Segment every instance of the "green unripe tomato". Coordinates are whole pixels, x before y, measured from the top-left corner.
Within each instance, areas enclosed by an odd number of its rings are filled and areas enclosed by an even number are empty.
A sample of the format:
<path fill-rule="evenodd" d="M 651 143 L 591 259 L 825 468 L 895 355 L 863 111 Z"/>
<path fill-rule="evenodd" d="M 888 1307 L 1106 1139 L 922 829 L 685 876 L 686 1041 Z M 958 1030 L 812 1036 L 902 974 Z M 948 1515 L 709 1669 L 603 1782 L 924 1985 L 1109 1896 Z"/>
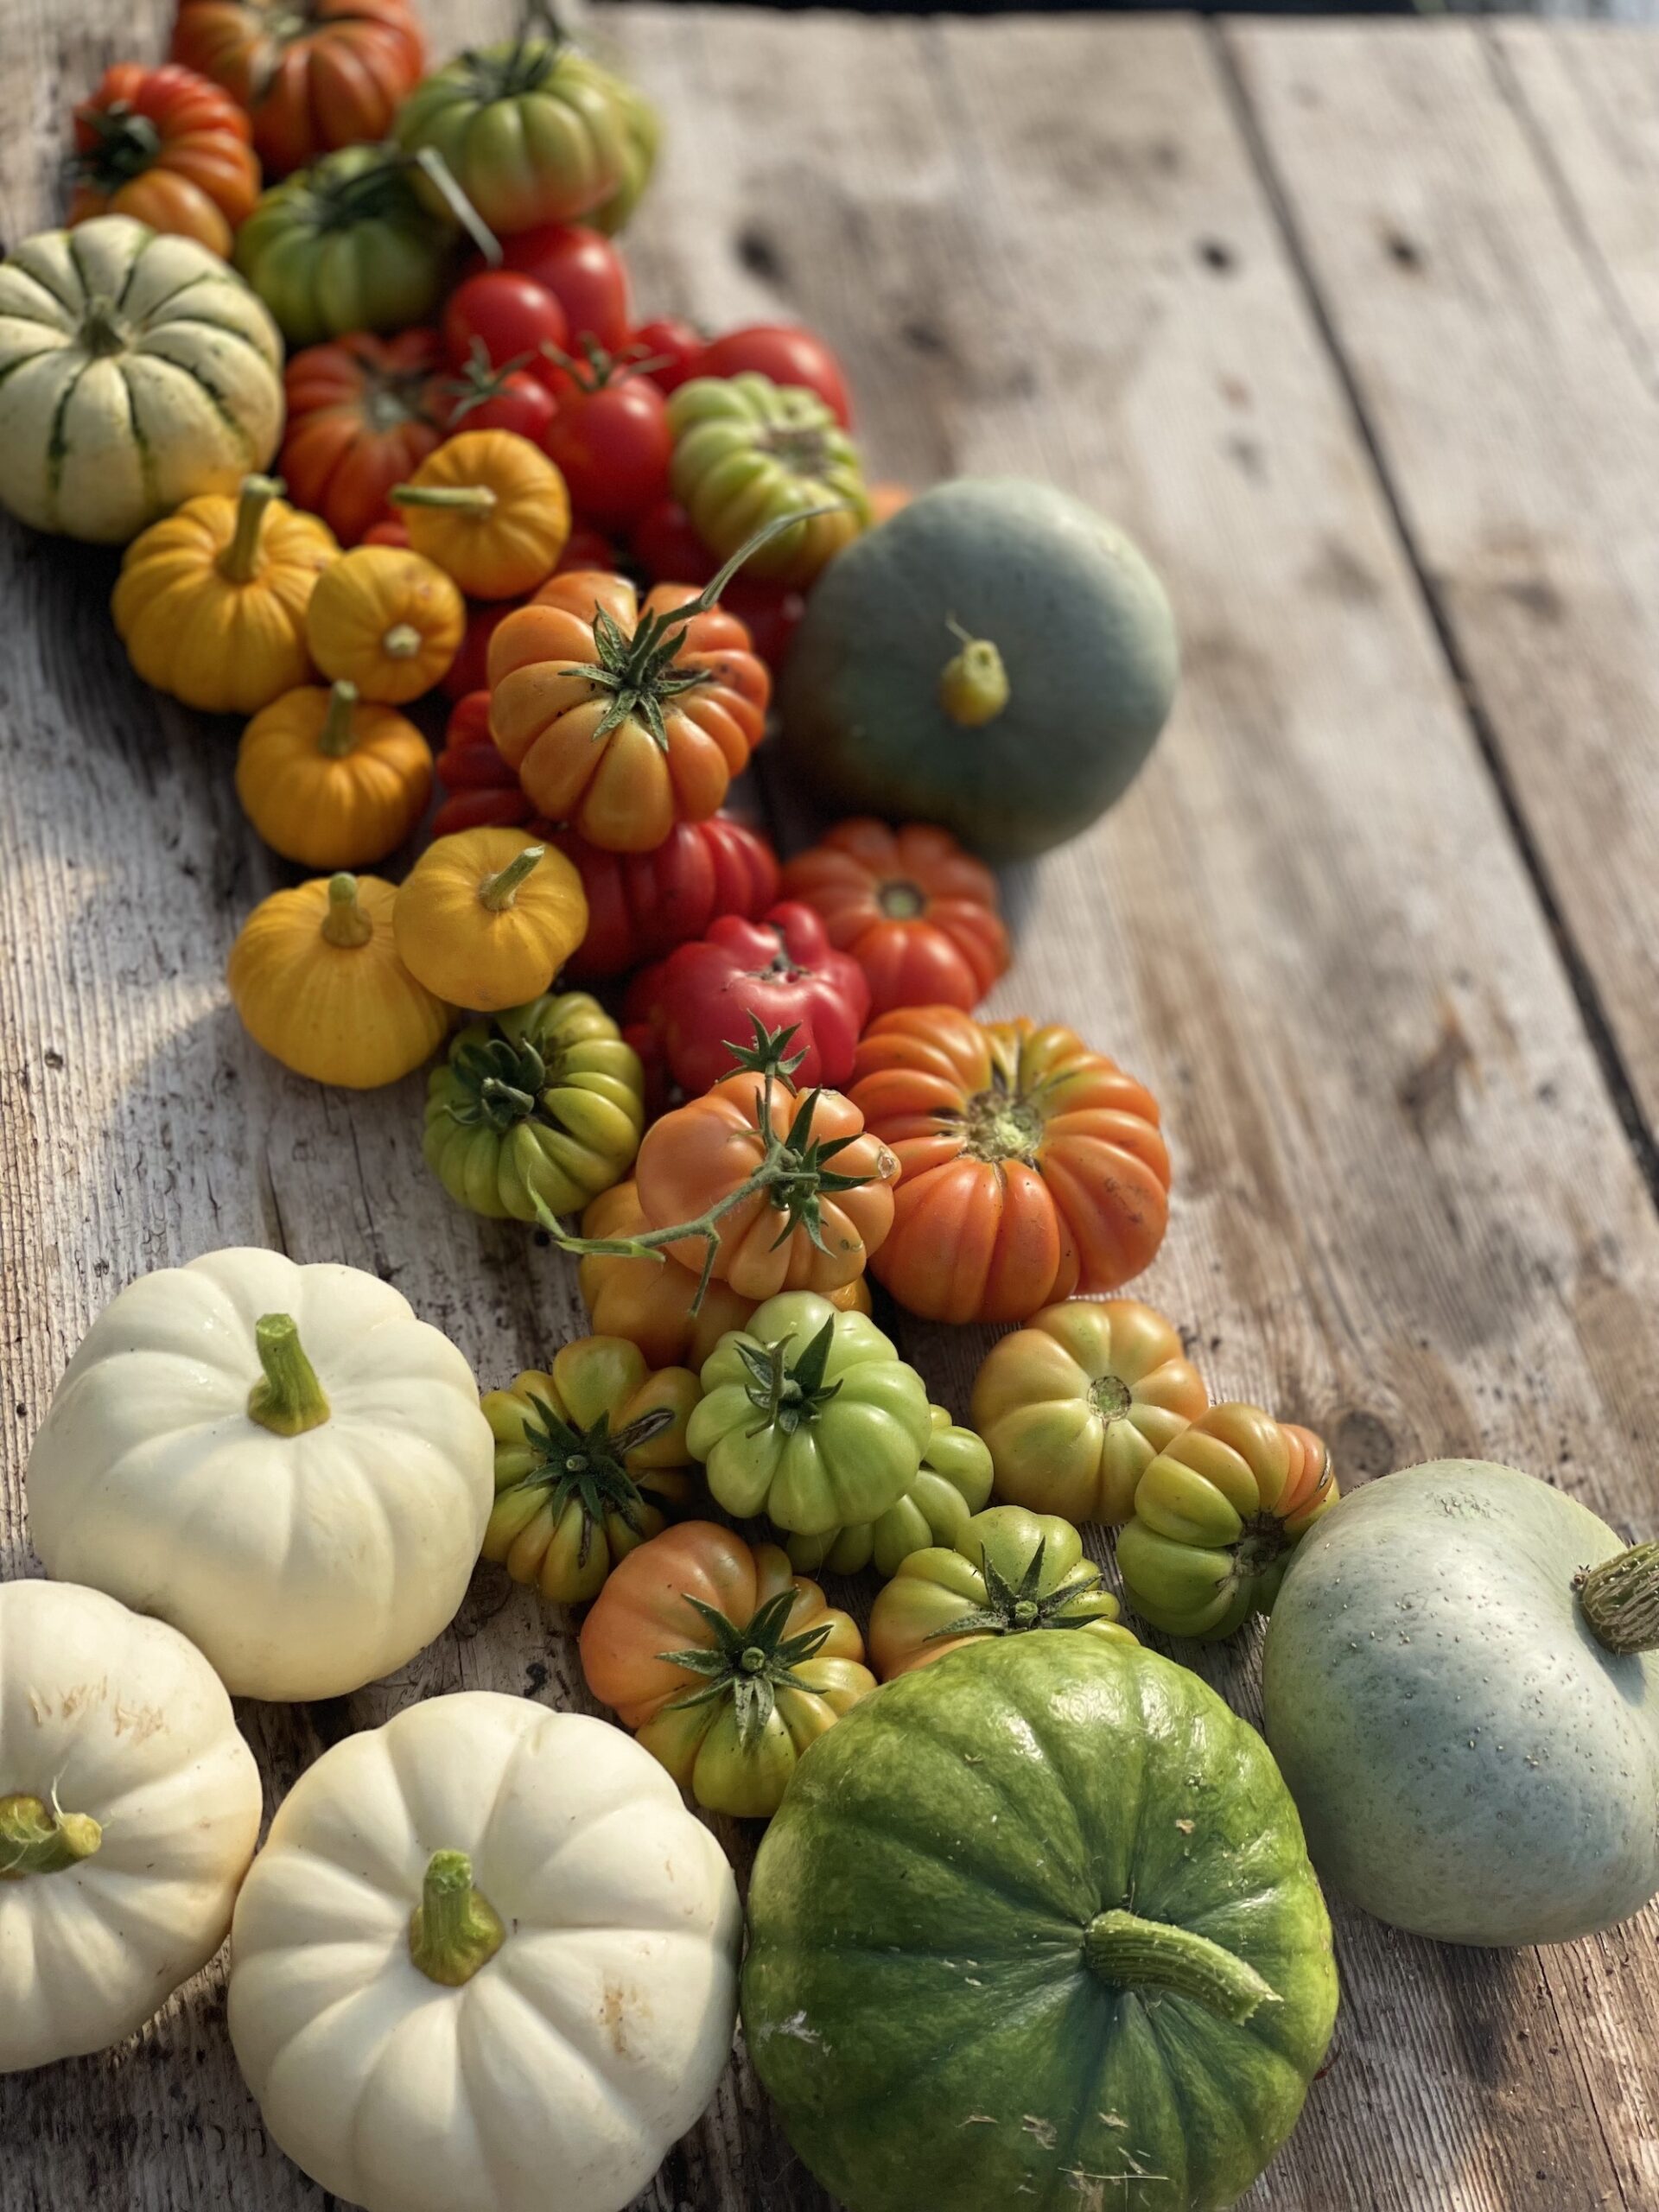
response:
<path fill-rule="evenodd" d="M 857 447 L 817 394 L 802 388 L 778 385 L 759 372 L 746 372 L 730 378 L 698 378 L 682 385 L 671 397 L 668 415 L 676 442 L 671 468 L 671 486 L 706 544 L 723 559 L 736 554 L 760 527 L 793 513 L 813 517 L 772 539 L 745 564 L 748 575 L 804 586 L 868 525 L 871 515 Z"/>
<path fill-rule="evenodd" d="M 351 331 L 392 332 L 429 320 L 442 294 L 454 230 L 449 218 L 426 205 L 410 168 L 392 148 L 352 145 L 340 149 L 266 190 L 236 236 L 235 264 L 268 307 L 291 346 L 306 346 Z"/>

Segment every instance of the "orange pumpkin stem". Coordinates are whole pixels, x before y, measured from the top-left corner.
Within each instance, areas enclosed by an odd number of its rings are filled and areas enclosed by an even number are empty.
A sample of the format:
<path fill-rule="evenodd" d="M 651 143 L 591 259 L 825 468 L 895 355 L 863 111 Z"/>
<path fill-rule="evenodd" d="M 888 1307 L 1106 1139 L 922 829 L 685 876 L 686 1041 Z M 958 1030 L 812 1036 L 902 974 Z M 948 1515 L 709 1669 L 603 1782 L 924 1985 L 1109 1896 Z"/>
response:
<path fill-rule="evenodd" d="M 359 696 L 356 684 L 342 678 L 334 683 L 317 742 L 317 751 L 324 757 L 338 759 L 346 757 L 353 747 L 353 718 Z M 355 906 L 355 880 L 347 877 L 338 879 L 352 885 L 348 896 Z M 332 919 L 334 892 L 331 885 L 331 916 Z"/>
<path fill-rule="evenodd" d="M 545 848 L 539 844 L 528 847 L 499 872 L 483 880 L 479 886 L 479 898 L 485 906 L 493 912 L 502 912 L 511 907 L 522 884 L 545 856 Z"/>
<path fill-rule="evenodd" d="M 245 584 L 253 581 L 262 567 L 260 547 L 265 514 L 271 502 L 280 497 L 286 487 L 280 480 L 256 474 L 245 479 L 241 486 L 233 536 L 218 560 L 221 574 L 232 583 Z"/>
<path fill-rule="evenodd" d="M 329 944 L 342 949 L 357 949 L 367 944 L 373 936 L 373 925 L 359 901 L 356 877 L 343 871 L 331 877 L 328 887 L 328 908 L 321 925 L 321 934 Z"/>

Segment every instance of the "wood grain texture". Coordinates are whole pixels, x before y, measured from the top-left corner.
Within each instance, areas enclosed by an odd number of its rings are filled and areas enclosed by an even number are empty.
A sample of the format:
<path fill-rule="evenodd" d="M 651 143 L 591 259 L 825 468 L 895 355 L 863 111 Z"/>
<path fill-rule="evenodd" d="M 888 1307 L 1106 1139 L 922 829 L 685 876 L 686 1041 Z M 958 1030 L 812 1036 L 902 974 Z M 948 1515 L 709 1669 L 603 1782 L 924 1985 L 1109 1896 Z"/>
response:
<path fill-rule="evenodd" d="M 1096 833 L 1007 881 L 1019 964 L 995 1003 L 1071 1021 L 1150 1082 L 1166 1107 L 1179 1179 L 1171 1236 L 1146 1293 L 1181 1320 L 1211 1383 L 1325 1428 L 1347 1483 L 1444 1451 L 1483 1451 L 1550 1474 L 1637 1534 L 1653 1530 L 1654 1501 L 1632 1469 L 1659 1416 L 1659 1234 L 1539 905 L 1205 33 L 1180 21 L 944 25 L 629 7 L 600 26 L 670 116 L 666 169 L 629 250 L 647 304 L 721 321 L 781 311 L 819 323 L 849 356 L 877 470 L 922 481 L 953 470 L 1027 470 L 1075 487 L 1128 524 L 1164 569 L 1185 624 L 1188 673 L 1175 725 L 1141 785 Z M 279 876 L 238 817 L 227 768 L 232 734 L 155 701 L 127 674 L 104 611 L 110 563 L 3 533 L 9 621 L 0 640 L 0 1215 L 8 1277 L 5 1573 L 25 1571 L 22 1456 L 72 1344 L 112 1289 L 144 1268 L 242 1239 L 380 1269 L 457 1340 L 488 1384 L 543 1357 L 577 1319 L 566 1264 L 448 1205 L 418 1160 L 418 1084 L 351 1101 L 287 1078 L 241 1037 L 219 980 L 236 921 Z M 1512 1959 L 1441 1950 L 1340 1915 L 1346 2000 L 1334 2059 L 1291 2146 L 1248 2202 L 1260 2212 L 1556 2212 L 1655 2202 L 1659 2005 L 1652 1915 L 1605 1942 Z M 268 2144 L 229 2058 L 215 1971 L 122 2052 L 0 2085 L 0 2200 L 10 2212 L 284 2211 L 324 2201 Z M 327 1708 L 243 1711 L 276 1798 L 323 1743 L 433 1691 L 478 1685 L 586 1703 L 563 1625 L 483 1572 L 455 1628 L 399 1679 Z M 15 232 L 47 214 L 63 104 L 116 48 L 159 47 L 162 0 L 118 13 L 111 0 L 11 0 L 0 104 L 0 206 Z M 823 2206 L 741 2069 L 642 2202 L 657 2212 L 801 2212 Z M 984 1335 L 900 1325 L 935 1393 L 961 1411 Z M 1255 1657 L 1186 1656 L 1249 1708 Z M 1461 48 L 1416 31 L 1418 68 L 1459 70 Z M 465 10 L 472 38 L 508 11 Z M 428 15 L 458 32 L 460 0 Z"/>

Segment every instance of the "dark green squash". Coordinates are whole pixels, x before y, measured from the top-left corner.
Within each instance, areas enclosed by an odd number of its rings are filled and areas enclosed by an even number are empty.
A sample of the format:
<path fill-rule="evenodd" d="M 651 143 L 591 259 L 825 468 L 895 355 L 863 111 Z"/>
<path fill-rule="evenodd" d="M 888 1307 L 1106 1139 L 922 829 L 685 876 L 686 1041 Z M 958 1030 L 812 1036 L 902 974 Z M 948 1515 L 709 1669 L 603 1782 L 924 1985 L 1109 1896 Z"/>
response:
<path fill-rule="evenodd" d="M 1046 485 L 1009 478 L 957 480 L 927 493 L 846 548 L 816 584 L 785 667 L 779 691 L 785 744 L 793 764 L 830 804 L 887 817 L 936 821 L 993 858 L 1030 857 L 1077 834 L 1120 797 L 1144 762 L 1170 711 L 1179 666 L 1174 619 L 1159 578 L 1128 539 L 1085 505 Z"/>
<path fill-rule="evenodd" d="M 1263 1743 L 1198 1677 L 1139 1647 L 1040 1630 L 956 1651 L 889 1684 L 860 1703 L 805 1754 L 760 1848 L 751 1885 L 742 2013 L 751 2057 L 801 2157 L 850 2212 L 1218 2212 L 1246 2190 L 1293 2127 L 1332 2031 L 1338 1995 L 1328 1920 L 1293 1804 Z"/>

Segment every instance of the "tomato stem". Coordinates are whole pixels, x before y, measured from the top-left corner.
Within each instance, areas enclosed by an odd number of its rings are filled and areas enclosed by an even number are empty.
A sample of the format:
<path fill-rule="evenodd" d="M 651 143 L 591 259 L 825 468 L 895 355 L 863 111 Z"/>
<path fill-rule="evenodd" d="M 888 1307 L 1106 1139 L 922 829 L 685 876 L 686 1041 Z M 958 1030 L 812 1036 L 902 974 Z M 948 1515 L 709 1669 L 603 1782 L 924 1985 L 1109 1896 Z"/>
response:
<path fill-rule="evenodd" d="M 50 1802 L 27 1793 L 0 1796 L 0 1881 L 21 1879 L 33 1874 L 48 1874 L 71 1867 L 94 1854 L 100 1847 L 103 1831 L 99 1823 L 89 1815 L 62 1813 L 54 1796 Z"/>

